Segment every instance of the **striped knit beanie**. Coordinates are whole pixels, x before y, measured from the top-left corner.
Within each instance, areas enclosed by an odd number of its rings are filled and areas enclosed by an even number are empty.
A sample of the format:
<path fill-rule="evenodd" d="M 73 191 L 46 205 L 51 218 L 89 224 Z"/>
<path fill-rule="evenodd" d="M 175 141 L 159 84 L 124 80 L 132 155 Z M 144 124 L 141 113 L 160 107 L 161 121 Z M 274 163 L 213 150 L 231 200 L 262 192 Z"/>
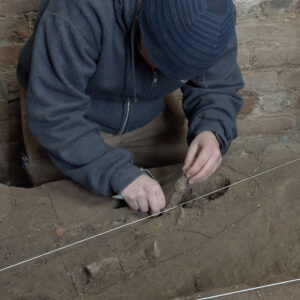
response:
<path fill-rule="evenodd" d="M 144 0 L 144 5 L 141 12 L 139 25 L 143 41 L 148 52 L 152 60 L 161 71 L 171 78 L 182 80 L 187 80 L 200 75 L 204 71 L 210 67 L 222 53 L 235 27 L 235 8 L 232 0 Z"/>

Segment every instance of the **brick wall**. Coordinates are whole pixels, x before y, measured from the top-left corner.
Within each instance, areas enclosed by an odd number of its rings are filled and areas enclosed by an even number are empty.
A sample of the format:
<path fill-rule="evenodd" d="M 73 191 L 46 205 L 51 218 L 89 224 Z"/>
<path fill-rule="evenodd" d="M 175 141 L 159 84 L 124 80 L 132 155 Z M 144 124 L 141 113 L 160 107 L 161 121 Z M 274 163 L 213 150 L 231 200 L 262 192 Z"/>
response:
<path fill-rule="evenodd" d="M 15 72 L 18 54 L 22 46 L 29 36 L 33 28 L 35 13 L 38 7 L 39 0 L 0 0 L 0 80 L 7 90 L 10 102 L 8 105 L 7 101 L 0 96 L 0 182 L 12 185 L 28 186 L 29 182 L 27 177 L 21 166 L 21 152 L 24 151 L 22 141 L 19 104 L 16 100 L 19 96 L 19 90 Z"/>
<path fill-rule="evenodd" d="M 238 15 L 239 63 L 243 72 L 246 85 L 243 94 L 246 101 L 238 120 L 238 124 L 240 135 L 280 135 L 282 140 L 287 139 L 300 141 L 299 128 L 300 103 L 300 0 L 236 0 Z"/>
<path fill-rule="evenodd" d="M 239 116 L 238 122 L 239 134 L 243 137 L 262 135 L 267 139 L 274 136 L 283 141 L 300 141 L 300 17 L 300 0 L 235 0 L 238 10 L 239 63 L 243 72 L 246 84 L 243 94 L 245 100 L 245 104 Z M 0 78 L 7 90 L 9 100 L 15 100 L 19 94 L 15 71 L 18 54 L 22 46 L 32 31 L 36 11 L 39 4 L 39 0 L 0 0 Z M 18 174 L 19 158 L 19 152 L 23 149 L 20 140 L 20 130 L 19 111 L 17 103 L 7 104 L 5 100 L 0 97 L 0 182 L 14 183 L 20 180 L 20 171 Z"/>

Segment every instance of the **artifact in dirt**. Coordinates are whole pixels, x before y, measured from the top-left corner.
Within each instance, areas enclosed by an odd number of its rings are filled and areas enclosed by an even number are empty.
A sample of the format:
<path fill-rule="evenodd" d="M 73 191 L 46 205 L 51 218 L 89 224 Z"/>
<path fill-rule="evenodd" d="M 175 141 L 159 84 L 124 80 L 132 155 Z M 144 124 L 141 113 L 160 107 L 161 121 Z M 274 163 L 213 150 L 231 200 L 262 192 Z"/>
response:
<path fill-rule="evenodd" d="M 183 174 L 175 183 L 175 190 L 168 204 L 168 207 L 173 207 L 178 205 L 181 204 L 183 195 L 185 194 L 186 188 L 188 184 L 188 179 L 186 176 L 187 171 L 189 170 L 189 167 L 184 167 L 183 170 Z"/>

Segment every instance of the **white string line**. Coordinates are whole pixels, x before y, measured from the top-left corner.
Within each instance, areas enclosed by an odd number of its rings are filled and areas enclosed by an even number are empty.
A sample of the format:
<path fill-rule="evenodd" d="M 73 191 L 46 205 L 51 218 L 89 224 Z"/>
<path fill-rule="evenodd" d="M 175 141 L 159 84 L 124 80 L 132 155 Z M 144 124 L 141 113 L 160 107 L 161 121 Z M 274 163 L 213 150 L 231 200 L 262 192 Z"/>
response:
<path fill-rule="evenodd" d="M 262 286 L 251 288 L 246 289 L 237 291 L 231 292 L 226 293 L 213 296 L 210 296 L 202 298 L 196 299 L 199 300 L 206 300 L 229 296 L 242 293 L 255 291 L 267 288 L 274 287 L 287 284 L 298 282 L 300 282 L 300 278 L 296 279 L 287 281 L 280 282 Z"/>
<path fill-rule="evenodd" d="M 44 253 L 40 255 L 27 259 L 6 267 L 0 269 L 0 272 L 11 269 L 15 267 L 19 266 L 50 255 L 83 243 L 102 236 L 104 235 L 121 229 L 135 224 L 146 220 L 151 218 L 176 209 L 181 206 L 185 205 L 218 192 L 229 188 L 236 185 L 240 184 L 255 178 L 276 170 L 294 163 L 300 160 L 300 156 L 299 158 L 262 172 L 247 178 L 226 186 L 204 195 L 195 198 L 175 206 L 167 209 L 155 214 L 150 215 L 146 217 L 119 226 L 100 233 L 86 238 L 78 241 Z"/>

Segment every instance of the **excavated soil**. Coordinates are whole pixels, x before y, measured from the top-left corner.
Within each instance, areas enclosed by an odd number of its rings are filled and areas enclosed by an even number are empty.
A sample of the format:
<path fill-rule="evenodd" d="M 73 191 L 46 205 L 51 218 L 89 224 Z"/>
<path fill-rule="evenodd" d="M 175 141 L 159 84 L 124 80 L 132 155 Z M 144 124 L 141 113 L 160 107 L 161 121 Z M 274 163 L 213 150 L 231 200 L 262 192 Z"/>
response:
<path fill-rule="evenodd" d="M 206 296 L 300 277 L 300 161 L 290 165 L 200 199 L 183 207 L 105 235 L 52 255 L 39 259 L 0 273 L 0 299 L 187 299 L 191 300 Z M 116 200 L 98 197 L 69 181 L 61 181 L 30 189 L 16 188 L 0 185 L 0 268 L 4 267 L 101 232 L 134 221 L 146 215 L 141 213 L 135 213 Z M 183 198 L 187 200 L 195 198 L 291 160 L 300 157 L 300 145 L 281 145 L 277 144 L 257 153 L 235 145 L 226 157 L 219 171 L 205 183 L 188 187 Z M 277 288 L 222 299 L 299 299 L 300 286 L 295 284 Z M 154 171 L 162 181 L 180 165 Z M 163 186 L 168 198 L 172 195 L 176 178 Z"/>

